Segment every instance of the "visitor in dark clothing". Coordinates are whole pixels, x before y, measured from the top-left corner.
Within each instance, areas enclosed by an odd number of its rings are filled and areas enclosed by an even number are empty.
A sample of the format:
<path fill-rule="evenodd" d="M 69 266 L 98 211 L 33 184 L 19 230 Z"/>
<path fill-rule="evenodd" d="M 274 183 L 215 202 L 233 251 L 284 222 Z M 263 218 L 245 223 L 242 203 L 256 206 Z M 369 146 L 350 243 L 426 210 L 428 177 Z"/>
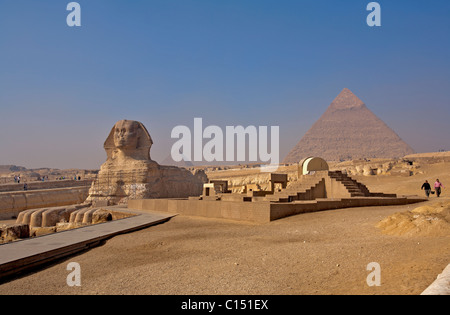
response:
<path fill-rule="evenodd" d="M 425 184 L 424 182 L 421 188 L 423 190 L 425 190 L 426 195 L 428 198 L 431 192 L 431 186 L 426 179 Z"/>

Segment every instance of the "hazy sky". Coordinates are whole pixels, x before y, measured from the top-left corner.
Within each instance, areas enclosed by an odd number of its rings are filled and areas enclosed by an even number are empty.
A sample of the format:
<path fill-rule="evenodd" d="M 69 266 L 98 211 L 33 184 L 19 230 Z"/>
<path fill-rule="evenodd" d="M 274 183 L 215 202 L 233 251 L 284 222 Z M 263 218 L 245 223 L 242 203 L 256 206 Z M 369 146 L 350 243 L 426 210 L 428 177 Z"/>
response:
<path fill-rule="evenodd" d="M 280 156 L 281 160 L 320 116 L 343 88 L 348 87 L 379 117 L 418 152 L 435 151 L 450 148 L 450 1 L 378 1 L 381 6 L 381 27 L 369 27 L 366 23 L 368 0 L 325 1 L 321 0 L 158 0 L 113 0 L 77 1 L 81 7 L 81 27 L 69 27 L 66 23 L 68 1 L 0 0 L 0 164 L 14 164 L 28 167 L 83 168 L 98 168 L 106 159 L 103 143 L 115 122 L 122 119 L 139 120 L 146 126 L 155 142 L 150 153 L 155 160 L 162 161 L 169 153 L 174 140 L 170 138 L 171 130 L 178 125 L 193 126 L 194 117 L 202 117 L 204 125 L 280 126 Z"/>

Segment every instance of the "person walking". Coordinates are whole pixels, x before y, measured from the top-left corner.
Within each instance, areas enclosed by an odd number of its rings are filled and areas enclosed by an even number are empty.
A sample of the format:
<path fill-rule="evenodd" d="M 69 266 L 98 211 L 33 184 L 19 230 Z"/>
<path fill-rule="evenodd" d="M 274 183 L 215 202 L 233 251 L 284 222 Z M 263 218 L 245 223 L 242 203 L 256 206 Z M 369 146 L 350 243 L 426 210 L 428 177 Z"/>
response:
<path fill-rule="evenodd" d="M 440 179 L 437 179 L 434 185 L 434 186 L 436 193 L 437 197 L 440 197 L 441 191 L 441 187 L 444 188 L 445 188 L 439 180 Z"/>
<path fill-rule="evenodd" d="M 427 197 L 428 198 L 431 192 L 431 186 L 428 181 L 429 180 L 425 180 L 425 181 L 422 186 L 421 189 L 421 190 L 425 190 L 425 193 Z"/>

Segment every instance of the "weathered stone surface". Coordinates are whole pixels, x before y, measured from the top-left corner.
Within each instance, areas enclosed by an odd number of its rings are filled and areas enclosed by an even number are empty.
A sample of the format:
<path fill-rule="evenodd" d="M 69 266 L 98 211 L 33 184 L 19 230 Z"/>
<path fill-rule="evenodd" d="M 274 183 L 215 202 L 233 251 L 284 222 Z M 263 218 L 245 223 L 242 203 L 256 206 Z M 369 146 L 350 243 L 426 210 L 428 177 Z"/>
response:
<path fill-rule="evenodd" d="M 0 193 L 0 219 L 8 219 L 19 216 L 23 210 L 49 207 L 53 207 L 77 204 L 84 202 L 88 195 L 89 187 L 75 187 L 71 188 L 63 188 L 43 190 L 12 192 L 4 192 Z"/>
<path fill-rule="evenodd" d="M 1 241 L 6 242 L 12 241 L 23 238 L 28 238 L 30 235 L 30 229 L 28 224 L 16 224 L 12 225 L 6 225 L 0 228 L 0 237 Z"/>
<path fill-rule="evenodd" d="M 55 226 L 59 222 L 68 222 L 72 213 L 77 211 L 77 210 L 89 207 L 89 204 L 82 204 L 78 205 L 74 205 L 65 207 L 59 207 L 43 208 L 26 210 L 21 212 L 16 220 L 16 224 L 27 224 L 31 227 L 51 227 Z"/>
<path fill-rule="evenodd" d="M 104 144 L 104 148 L 107 154 L 107 160 L 101 167 L 97 178 L 92 184 L 87 201 L 93 202 L 106 201 L 108 205 L 119 204 L 125 204 L 129 199 L 185 197 L 200 195 L 206 176 L 203 171 L 198 171 L 195 175 L 183 168 L 161 165 L 150 159 L 150 151 L 153 141 L 143 124 L 137 121 L 123 120 L 115 124 Z"/>
<path fill-rule="evenodd" d="M 59 232 L 73 229 L 82 227 L 87 226 L 87 224 L 79 223 L 74 223 L 64 222 L 60 222 L 62 223 L 57 223 L 55 227 L 57 233 L 58 232 Z"/>
<path fill-rule="evenodd" d="M 62 207 L 52 208 L 42 213 L 42 226 L 45 227 L 54 226 L 59 222 L 68 222 L 70 218 L 70 214 L 75 211 L 83 207 L 88 206 L 86 205 L 74 205 L 76 206 Z"/>
<path fill-rule="evenodd" d="M 92 179 L 87 179 L 85 180 L 64 180 L 40 181 L 27 181 L 28 191 L 36 190 L 53 189 L 63 188 L 82 187 L 90 187 L 91 183 L 92 183 Z M 23 191 L 23 183 L 11 183 L 6 185 L 4 184 L 0 185 L 0 192 L 4 192 Z"/>
<path fill-rule="evenodd" d="M 95 224 L 107 222 L 112 220 L 113 218 L 111 212 L 101 209 L 96 211 L 95 211 L 92 216 L 92 224 Z"/>
<path fill-rule="evenodd" d="M 30 230 L 30 236 L 34 237 L 39 236 L 47 235 L 48 234 L 55 233 L 56 231 L 56 227 L 31 227 Z"/>
<path fill-rule="evenodd" d="M 62 207 L 58 207 L 34 209 L 26 210 L 21 212 L 18 217 L 15 225 L 12 225 L 0 227 L 0 243 L 10 242 L 20 238 L 27 238 L 31 236 L 40 236 L 56 232 L 63 231 L 100 223 L 108 222 L 113 220 L 125 218 L 135 214 L 113 210 L 102 209 L 97 207 L 91 207 L 90 204 L 81 204 Z"/>

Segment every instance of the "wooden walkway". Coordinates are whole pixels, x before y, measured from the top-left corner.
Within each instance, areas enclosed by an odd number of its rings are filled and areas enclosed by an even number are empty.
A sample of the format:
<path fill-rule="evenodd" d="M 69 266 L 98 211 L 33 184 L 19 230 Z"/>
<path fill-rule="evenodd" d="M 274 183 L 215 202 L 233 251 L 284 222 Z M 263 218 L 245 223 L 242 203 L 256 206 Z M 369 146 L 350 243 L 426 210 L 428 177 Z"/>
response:
<path fill-rule="evenodd" d="M 175 214 L 166 214 L 147 212 L 133 211 L 127 210 L 128 212 L 132 212 L 136 214 L 135 216 L 100 224 L 93 225 L 28 239 L 0 245 L 0 283 L 8 278 L 50 262 L 96 246 L 102 242 L 116 235 L 130 232 L 168 221 Z"/>

